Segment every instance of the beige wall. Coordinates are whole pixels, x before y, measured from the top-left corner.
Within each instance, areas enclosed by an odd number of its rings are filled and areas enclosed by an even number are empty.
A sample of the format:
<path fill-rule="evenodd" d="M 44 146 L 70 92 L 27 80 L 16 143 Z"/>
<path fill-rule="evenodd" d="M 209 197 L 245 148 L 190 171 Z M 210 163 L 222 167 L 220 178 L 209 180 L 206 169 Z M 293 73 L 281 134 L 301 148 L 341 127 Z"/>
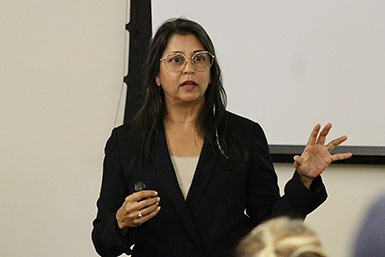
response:
<path fill-rule="evenodd" d="M 0 15 L 0 155 L 1 162 L 0 177 L 0 256 L 13 257 L 19 256 L 60 257 L 78 256 L 87 257 L 96 256 L 90 238 L 91 224 L 96 212 L 95 204 L 99 191 L 104 145 L 114 124 L 122 85 L 123 67 L 125 0 L 112 1 L 70 0 L 65 1 L 51 0 L 18 1 L 8 0 L 1 0 Z M 118 114 L 118 121 L 122 120 L 122 110 Z"/>
<path fill-rule="evenodd" d="M 2 0 L 0 11 L 0 157 L 1 161 L 0 180 L 0 256 L 15 257 L 21 256 L 58 257 L 78 256 L 87 257 L 96 256 L 90 239 L 91 223 L 96 213 L 95 202 L 98 196 L 102 169 L 103 148 L 112 128 L 122 121 L 122 105 L 118 108 L 123 76 L 125 0 L 112 1 L 70 0 L 65 1 L 51 0 L 20 1 Z M 384 187 L 385 166 L 335 165 L 326 172 L 324 177 L 330 196 L 326 203 L 306 220 L 320 235 L 330 256 L 348 257 L 347 250 L 358 222 L 372 197 Z M 294 170 L 288 164 L 275 164 L 282 184 Z M 117 123 L 114 119 L 119 108 Z"/>

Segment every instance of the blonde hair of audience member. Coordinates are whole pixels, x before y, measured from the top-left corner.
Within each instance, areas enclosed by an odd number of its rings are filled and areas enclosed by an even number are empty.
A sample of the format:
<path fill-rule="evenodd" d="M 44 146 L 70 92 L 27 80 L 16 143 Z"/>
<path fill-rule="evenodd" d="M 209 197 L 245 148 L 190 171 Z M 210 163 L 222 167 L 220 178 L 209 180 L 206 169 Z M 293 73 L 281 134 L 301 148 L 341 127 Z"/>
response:
<path fill-rule="evenodd" d="M 239 257 L 326 257 L 326 256 L 317 237 L 314 232 L 304 225 L 302 220 L 292 219 L 285 217 L 279 217 L 266 221 L 252 230 L 240 243 L 237 248 L 236 256 Z"/>

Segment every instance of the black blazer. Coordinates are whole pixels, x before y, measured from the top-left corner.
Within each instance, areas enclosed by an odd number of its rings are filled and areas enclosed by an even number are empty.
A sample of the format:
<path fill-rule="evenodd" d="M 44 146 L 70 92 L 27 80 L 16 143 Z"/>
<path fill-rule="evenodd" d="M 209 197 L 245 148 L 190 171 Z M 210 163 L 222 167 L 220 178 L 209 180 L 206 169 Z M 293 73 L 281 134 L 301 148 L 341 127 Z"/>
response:
<path fill-rule="evenodd" d="M 238 132 L 241 140 L 249 152 L 249 160 L 245 169 L 236 171 L 232 170 L 216 159 L 211 146 L 205 141 L 187 198 L 184 201 L 170 158 L 163 129 L 158 137 L 152 161 L 141 168 L 137 165 L 129 166 L 137 147 L 130 133 L 129 124 L 114 129 L 106 145 L 103 176 L 100 196 L 97 202 L 98 212 L 93 224 L 92 239 L 97 252 L 102 256 L 118 256 L 124 253 L 137 257 L 217 257 L 233 256 L 233 251 L 238 241 L 255 226 L 267 218 L 282 215 L 303 218 L 322 203 L 328 197 L 320 176 L 314 180 L 310 191 L 303 185 L 296 172 L 291 180 L 286 184 L 284 196 L 280 197 L 276 174 L 274 170 L 265 136 L 261 127 L 257 123 L 228 112 L 225 116 Z M 138 227 L 129 229 L 126 238 L 121 237 L 118 233 L 115 214 L 124 201 L 125 197 L 134 192 L 134 184 L 139 181 L 144 182 L 148 189 L 155 190 L 159 193 L 161 210 L 154 218 Z M 129 248 L 135 243 L 134 249 Z"/>

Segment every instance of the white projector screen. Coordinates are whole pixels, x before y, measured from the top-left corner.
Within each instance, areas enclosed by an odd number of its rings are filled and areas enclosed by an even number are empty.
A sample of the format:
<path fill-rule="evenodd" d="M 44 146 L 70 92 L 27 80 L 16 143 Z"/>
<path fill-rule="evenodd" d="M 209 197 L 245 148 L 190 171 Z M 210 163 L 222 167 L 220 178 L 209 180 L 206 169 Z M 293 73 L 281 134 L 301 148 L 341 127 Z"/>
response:
<path fill-rule="evenodd" d="M 208 1 L 152 0 L 153 32 L 168 18 L 183 16 L 198 22 L 206 29 L 214 43 L 218 60 L 223 72 L 224 86 L 228 96 L 228 110 L 257 121 L 264 129 L 270 144 L 289 145 L 304 145 L 314 124 L 331 122 L 334 126 L 328 139 L 346 134 L 349 138 L 345 145 L 352 146 L 385 146 L 385 1 L 381 0 L 354 1 L 334 0 L 315 1 L 310 0 L 273 1 L 269 0 Z"/>

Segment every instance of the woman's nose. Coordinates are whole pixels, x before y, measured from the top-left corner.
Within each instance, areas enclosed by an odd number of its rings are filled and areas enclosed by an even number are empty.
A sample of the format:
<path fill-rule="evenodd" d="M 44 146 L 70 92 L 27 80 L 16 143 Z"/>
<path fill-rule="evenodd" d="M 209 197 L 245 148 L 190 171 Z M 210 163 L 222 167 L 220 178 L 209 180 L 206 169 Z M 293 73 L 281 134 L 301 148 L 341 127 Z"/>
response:
<path fill-rule="evenodd" d="M 194 66 L 192 62 L 192 60 L 193 59 L 189 58 L 188 59 L 187 58 L 183 69 L 183 73 L 189 73 L 194 72 Z"/>

